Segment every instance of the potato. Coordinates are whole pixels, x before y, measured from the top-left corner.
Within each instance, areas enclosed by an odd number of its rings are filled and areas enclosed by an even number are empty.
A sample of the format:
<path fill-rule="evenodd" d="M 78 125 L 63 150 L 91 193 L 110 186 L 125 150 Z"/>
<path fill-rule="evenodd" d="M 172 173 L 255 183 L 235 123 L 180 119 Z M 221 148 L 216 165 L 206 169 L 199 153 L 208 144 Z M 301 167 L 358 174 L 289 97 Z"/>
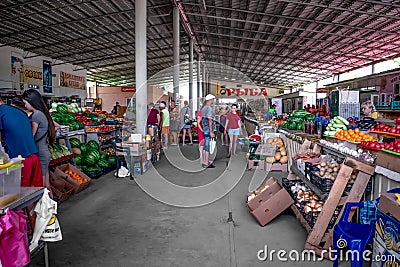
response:
<path fill-rule="evenodd" d="M 326 162 L 321 162 L 320 166 L 321 164 L 321 167 L 326 167 L 327 166 Z"/>
<path fill-rule="evenodd" d="M 284 164 L 288 162 L 288 157 L 286 155 L 282 155 L 282 157 L 280 159 L 280 163 Z"/>
<path fill-rule="evenodd" d="M 275 157 L 267 157 L 266 160 L 267 163 L 274 163 L 275 161 Z"/>
<path fill-rule="evenodd" d="M 280 149 L 280 152 L 282 156 L 286 156 L 287 155 L 287 151 L 283 148 L 284 149 Z"/>
<path fill-rule="evenodd" d="M 333 172 L 337 172 L 336 173 L 338 172 L 338 168 L 336 166 L 333 168 Z"/>
<path fill-rule="evenodd" d="M 332 173 L 333 171 L 333 169 L 331 168 L 329 168 L 326 170 L 328 173 Z"/>
<path fill-rule="evenodd" d="M 274 139 L 273 138 L 269 138 L 265 141 L 267 141 L 267 144 L 271 144 L 274 143 Z"/>
<path fill-rule="evenodd" d="M 275 153 L 275 156 L 274 157 L 276 161 L 279 161 L 281 157 L 281 153 L 279 152 Z"/>

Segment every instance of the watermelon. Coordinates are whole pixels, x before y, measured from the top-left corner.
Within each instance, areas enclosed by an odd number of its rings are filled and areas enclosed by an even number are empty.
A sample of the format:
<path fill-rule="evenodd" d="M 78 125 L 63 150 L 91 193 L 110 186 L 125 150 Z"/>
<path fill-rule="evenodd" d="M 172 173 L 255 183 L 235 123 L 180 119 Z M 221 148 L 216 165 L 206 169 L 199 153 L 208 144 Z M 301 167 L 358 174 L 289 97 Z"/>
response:
<path fill-rule="evenodd" d="M 92 172 L 96 172 L 101 171 L 101 168 L 97 166 L 88 166 L 86 169 L 87 171 Z"/>
<path fill-rule="evenodd" d="M 108 157 L 108 161 L 112 166 L 116 166 L 117 164 L 118 157 L 115 155 L 109 155 Z"/>
<path fill-rule="evenodd" d="M 89 150 L 86 155 L 85 160 L 86 164 L 90 166 L 97 164 L 100 158 L 100 152 L 99 152 L 95 150 Z"/>
<path fill-rule="evenodd" d="M 77 147 L 79 148 L 81 145 L 81 143 L 79 139 L 75 137 L 73 137 L 69 139 L 70 143 L 72 148 Z"/>
<path fill-rule="evenodd" d="M 86 142 L 88 143 L 86 144 L 88 148 L 88 150 L 92 150 L 99 151 L 99 145 L 96 141 L 92 140 L 88 141 L 90 142 Z"/>
<path fill-rule="evenodd" d="M 101 151 L 100 154 L 100 159 L 107 160 L 108 156 L 107 155 L 105 152 Z"/>
<path fill-rule="evenodd" d="M 88 149 L 89 148 L 85 145 L 87 144 L 82 143 L 80 146 L 81 154 L 84 155 L 87 153 Z"/>
<path fill-rule="evenodd" d="M 82 156 L 80 155 L 75 155 L 74 158 L 77 165 L 81 165 L 82 161 Z"/>
<path fill-rule="evenodd" d="M 64 104 L 59 104 L 56 109 L 58 111 L 56 112 L 63 113 L 67 113 L 68 111 L 68 107 Z"/>
<path fill-rule="evenodd" d="M 111 164 L 107 161 L 103 159 L 101 159 L 98 161 L 98 165 L 101 167 L 106 167 L 106 168 L 110 167 Z"/>

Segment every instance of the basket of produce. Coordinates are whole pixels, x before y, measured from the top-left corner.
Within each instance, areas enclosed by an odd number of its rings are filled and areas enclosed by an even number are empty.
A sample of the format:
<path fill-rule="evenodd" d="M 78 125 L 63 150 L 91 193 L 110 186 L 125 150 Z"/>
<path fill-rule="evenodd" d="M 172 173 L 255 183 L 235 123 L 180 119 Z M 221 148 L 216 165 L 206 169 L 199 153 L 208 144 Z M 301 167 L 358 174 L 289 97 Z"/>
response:
<path fill-rule="evenodd" d="M 102 176 L 103 175 L 103 171 L 100 167 L 96 166 L 81 166 L 82 171 L 88 176 L 93 179 L 96 179 Z"/>

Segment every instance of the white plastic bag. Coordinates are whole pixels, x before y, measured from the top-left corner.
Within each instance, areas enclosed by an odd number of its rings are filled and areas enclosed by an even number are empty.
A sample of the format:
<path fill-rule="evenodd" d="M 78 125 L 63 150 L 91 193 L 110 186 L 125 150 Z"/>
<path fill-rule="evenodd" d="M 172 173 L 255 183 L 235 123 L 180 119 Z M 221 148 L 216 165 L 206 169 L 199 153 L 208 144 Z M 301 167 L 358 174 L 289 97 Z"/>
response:
<path fill-rule="evenodd" d="M 216 150 L 216 140 L 213 138 L 211 138 L 210 143 L 210 154 L 214 154 L 214 153 Z"/>
<path fill-rule="evenodd" d="M 62 235 L 61 230 L 58 219 L 57 220 L 56 214 L 53 214 L 44 231 L 40 239 L 43 241 L 52 242 L 54 242 L 62 240 Z"/>

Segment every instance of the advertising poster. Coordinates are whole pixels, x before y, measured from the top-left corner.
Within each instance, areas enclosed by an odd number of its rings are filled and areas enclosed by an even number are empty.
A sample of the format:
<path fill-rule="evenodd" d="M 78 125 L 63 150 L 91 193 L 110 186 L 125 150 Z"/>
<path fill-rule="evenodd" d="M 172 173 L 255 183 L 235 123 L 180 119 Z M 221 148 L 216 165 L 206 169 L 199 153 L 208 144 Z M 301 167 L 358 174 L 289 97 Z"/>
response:
<path fill-rule="evenodd" d="M 43 85 L 43 75 L 42 68 L 41 68 L 34 66 L 27 65 L 23 65 L 23 81 L 25 84 L 42 85 Z"/>
<path fill-rule="evenodd" d="M 11 56 L 11 77 L 13 85 L 14 88 L 18 88 L 20 87 L 20 83 L 23 82 L 22 76 L 23 72 L 23 61 L 22 57 L 21 57 L 14 55 L 15 56 Z"/>
<path fill-rule="evenodd" d="M 43 61 L 43 92 L 46 93 L 52 93 L 52 69 L 51 62 L 49 61 Z"/>
<path fill-rule="evenodd" d="M 84 76 L 80 76 L 69 73 L 63 72 L 61 70 L 60 75 L 60 86 L 62 87 L 66 87 L 84 90 L 86 90 L 86 79 Z"/>
<path fill-rule="evenodd" d="M 277 115 L 281 115 L 282 113 L 282 99 L 280 98 L 272 98 L 271 101 L 271 107 L 274 103 L 276 106 L 276 111 Z"/>

